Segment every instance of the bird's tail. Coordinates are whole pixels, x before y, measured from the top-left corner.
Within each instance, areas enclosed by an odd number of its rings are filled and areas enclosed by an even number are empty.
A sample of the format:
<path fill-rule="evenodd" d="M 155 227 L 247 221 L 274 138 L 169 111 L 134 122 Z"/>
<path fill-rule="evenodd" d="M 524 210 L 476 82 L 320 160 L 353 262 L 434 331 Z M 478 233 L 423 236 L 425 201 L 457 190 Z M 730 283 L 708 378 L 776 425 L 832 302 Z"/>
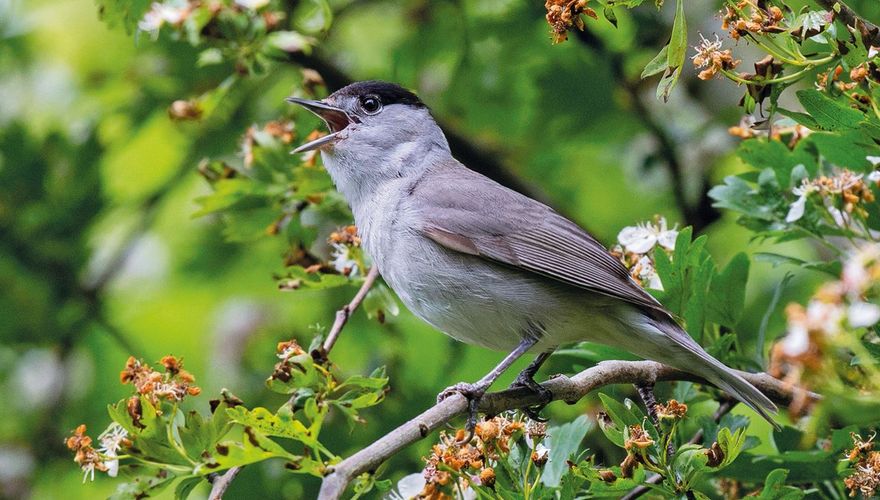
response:
<path fill-rule="evenodd" d="M 777 407 L 771 400 L 758 389 L 734 371 L 710 355 L 678 325 L 671 321 L 661 321 L 655 324 L 669 338 L 673 340 L 678 352 L 671 353 L 670 359 L 660 360 L 677 368 L 705 378 L 711 383 L 751 408 L 778 429 L 778 424 L 772 419 L 771 414 L 777 413 Z"/>

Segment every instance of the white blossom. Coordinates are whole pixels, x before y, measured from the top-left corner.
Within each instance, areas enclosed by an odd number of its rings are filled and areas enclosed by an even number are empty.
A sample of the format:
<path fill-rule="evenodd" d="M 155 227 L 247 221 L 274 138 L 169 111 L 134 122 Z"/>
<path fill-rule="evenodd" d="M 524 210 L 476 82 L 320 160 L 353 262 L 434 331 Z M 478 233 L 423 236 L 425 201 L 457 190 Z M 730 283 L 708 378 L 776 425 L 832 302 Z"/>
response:
<path fill-rule="evenodd" d="M 174 25 L 183 21 L 189 12 L 189 6 L 185 3 L 177 2 L 173 5 L 158 2 L 154 2 L 151 6 L 151 8 L 138 23 L 138 28 L 142 31 L 153 33 L 157 32 L 165 23 Z"/>
<path fill-rule="evenodd" d="M 791 204 L 790 209 L 787 215 L 785 220 L 788 224 L 796 221 L 802 218 L 805 212 L 805 209 L 807 198 L 805 194 L 799 197 L 795 202 Z"/>
<path fill-rule="evenodd" d="M 101 454 L 109 458 L 109 460 L 105 460 L 104 465 L 108 468 L 107 472 L 110 477 L 117 477 L 119 467 L 118 452 L 122 447 L 124 441 L 127 440 L 128 432 L 119 424 L 114 421 L 98 438 L 102 446 L 97 451 Z M 94 467 L 93 463 L 91 473 L 94 478 Z"/>
<path fill-rule="evenodd" d="M 358 268 L 358 261 L 353 258 L 350 246 L 338 243 L 332 244 L 333 250 L 331 254 L 332 258 L 331 265 L 340 273 L 348 275 L 352 275 L 356 273 Z"/>
<path fill-rule="evenodd" d="M 852 328 L 870 327 L 880 321 L 880 306 L 862 301 L 858 301 L 850 305 L 847 313 L 849 324 Z"/>
<path fill-rule="evenodd" d="M 642 256 L 636 264 L 638 271 L 637 278 L 643 283 L 647 283 L 647 287 L 653 289 L 660 290 L 664 289 L 661 281 L 651 259 L 646 256 Z"/>
<path fill-rule="evenodd" d="M 622 229 L 618 235 L 618 242 L 624 247 L 626 251 L 638 254 L 643 254 L 647 253 L 657 245 L 669 250 L 674 249 L 675 243 L 678 233 L 676 226 L 668 230 L 666 219 L 661 217 L 656 225 L 649 222 L 641 223 L 635 226 L 629 226 Z"/>
<path fill-rule="evenodd" d="M 795 357 L 804 354 L 808 349 L 810 344 L 809 333 L 804 324 L 794 324 L 789 327 L 786 335 L 781 342 L 782 350 L 785 355 Z"/>
<path fill-rule="evenodd" d="M 386 498 L 393 499 L 411 499 L 417 497 L 424 488 L 426 481 L 422 473 L 414 473 L 406 476 L 399 480 L 397 484 L 396 491 L 391 492 Z"/>

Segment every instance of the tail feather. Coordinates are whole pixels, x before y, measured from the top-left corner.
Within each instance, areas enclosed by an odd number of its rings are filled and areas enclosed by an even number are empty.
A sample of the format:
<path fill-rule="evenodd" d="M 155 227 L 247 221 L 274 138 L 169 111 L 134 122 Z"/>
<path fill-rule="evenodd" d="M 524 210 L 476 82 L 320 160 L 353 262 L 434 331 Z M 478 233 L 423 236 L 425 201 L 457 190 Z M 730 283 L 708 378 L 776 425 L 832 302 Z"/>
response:
<path fill-rule="evenodd" d="M 659 360 L 683 370 L 695 374 L 704 378 L 754 410 L 778 430 L 779 426 L 770 415 L 778 412 L 776 405 L 762 392 L 731 369 L 710 355 L 678 325 L 671 321 L 660 321 L 655 325 L 680 348 L 670 360 Z M 680 355 L 685 353 L 685 359 Z"/>

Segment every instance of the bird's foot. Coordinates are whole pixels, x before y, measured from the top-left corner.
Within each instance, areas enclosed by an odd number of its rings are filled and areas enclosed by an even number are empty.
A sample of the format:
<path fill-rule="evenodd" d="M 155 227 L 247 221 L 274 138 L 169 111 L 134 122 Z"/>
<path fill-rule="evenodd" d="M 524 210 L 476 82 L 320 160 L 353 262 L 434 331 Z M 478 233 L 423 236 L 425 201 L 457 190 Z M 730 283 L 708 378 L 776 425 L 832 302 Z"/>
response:
<path fill-rule="evenodd" d="M 541 401 L 540 403 L 520 409 L 531 419 L 540 422 L 547 422 L 547 418 L 540 416 L 540 413 L 547 405 L 552 400 L 553 396 L 551 391 L 535 381 L 531 374 L 524 372 L 520 373 L 510 386 L 511 389 L 520 388 L 526 388 L 538 395 Z"/>
<path fill-rule="evenodd" d="M 488 386 L 480 384 L 475 384 L 460 382 L 443 390 L 437 397 L 438 403 L 457 393 L 463 395 L 468 400 L 468 411 L 465 429 L 467 433 L 467 438 L 460 443 L 467 443 L 473 438 L 477 421 L 479 403 L 486 391 Z"/>

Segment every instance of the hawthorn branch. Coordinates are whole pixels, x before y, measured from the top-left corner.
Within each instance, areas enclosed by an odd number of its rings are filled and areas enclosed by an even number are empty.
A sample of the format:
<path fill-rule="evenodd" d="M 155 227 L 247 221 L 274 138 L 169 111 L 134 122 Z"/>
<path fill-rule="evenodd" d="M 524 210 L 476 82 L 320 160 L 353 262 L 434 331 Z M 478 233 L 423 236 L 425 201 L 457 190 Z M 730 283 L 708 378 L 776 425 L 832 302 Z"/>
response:
<path fill-rule="evenodd" d="M 241 466 L 229 468 L 224 474 L 215 477 L 212 483 L 212 488 L 208 498 L 210 500 L 221 500 L 226 491 L 232 482 L 241 470 Z"/>
<path fill-rule="evenodd" d="M 366 275 L 360 288 L 351 301 L 336 312 L 334 324 L 332 326 L 327 337 L 320 347 L 314 350 L 311 354 L 314 359 L 326 359 L 351 315 L 360 305 L 375 282 L 379 274 L 377 266 L 373 265 Z"/>
<path fill-rule="evenodd" d="M 816 0 L 817 4 L 833 13 L 843 23 L 861 32 L 864 39 L 872 45 L 880 45 L 880 27 L 866 20 L 860 16 L 841 0 Z"/>
<path fill-rule="evenodd" d="M 323 500 L 333 500 L 341 498 L 349 483 L 360 474 L 373 471 L 386 460 L 411 444 L 422 439 L 457 416 L 464 413 L 467 408 L 467 399 L 459 394 L 453 394 L 355 454 L 331 468 L 322 483 L 319 498 Z M 540 385 L 551 391 L 553 400 L 561 400 L 573 404 L 595 389 L 608 385 L 619 384 L 653 383 L 659 381 L 685 380 L 706 383 L 701 377 L 652 361 L 606 361 L 572 376 L 556 376 Z M 516 388 L 484 395 L 479 410 L 488 415 L 496 415 L 504 411 L 542 403 L 540 395 L 526 388 Z M 778 404 L 785 405 L 790 403 L 798 389 L 768 375 L 743 372 L 736 372 Z M 820 396 L 808 392 L 809 399 L 817 400 Z"/>

